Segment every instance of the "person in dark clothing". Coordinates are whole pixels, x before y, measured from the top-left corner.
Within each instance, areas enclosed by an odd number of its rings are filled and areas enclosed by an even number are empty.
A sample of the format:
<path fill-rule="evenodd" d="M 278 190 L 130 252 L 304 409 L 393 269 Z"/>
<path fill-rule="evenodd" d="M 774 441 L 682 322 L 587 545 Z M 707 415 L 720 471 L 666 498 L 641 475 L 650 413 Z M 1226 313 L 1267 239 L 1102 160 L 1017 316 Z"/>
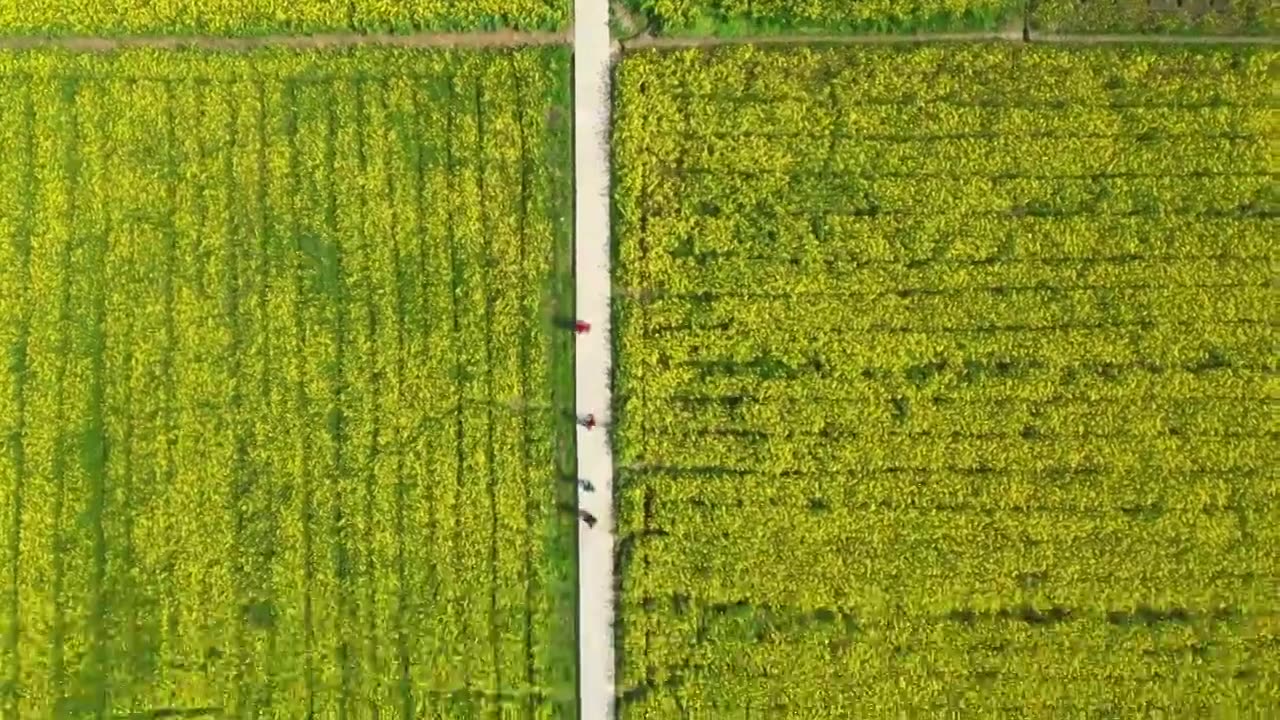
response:
<path fill-rule="evenodd" d="M 580 487 L 583 491 L 590 492 L 594 491 L 594 485 L 590 481 L 582 478 L 579 482 Z"/>
<path fill-rule="evenodd" d="M 593 528 L 597 521 L 597 518 L 589 512 L 584 510 L 579 510 L 579 517 L 587 524 L 588 528 Z"/>

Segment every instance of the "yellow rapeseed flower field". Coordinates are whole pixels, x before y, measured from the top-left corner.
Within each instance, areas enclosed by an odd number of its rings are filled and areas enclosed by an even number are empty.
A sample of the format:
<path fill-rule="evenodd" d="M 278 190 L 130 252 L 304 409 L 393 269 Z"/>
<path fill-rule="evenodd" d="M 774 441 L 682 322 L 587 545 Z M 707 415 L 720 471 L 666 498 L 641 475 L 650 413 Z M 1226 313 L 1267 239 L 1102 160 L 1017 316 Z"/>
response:
<path fill-rule="evenodd" d="M 568 0 L 246 0 L 0 0 L 0 35 L 32 35 L 37 34 L 82 35 L 191 34 L 238 35 L 355 30 L 388 31 L 494 29 L 508 27 L 522 29 L 556 29 L 565 26 L 571 14 Z"/>
<path fill-rule="evenodd" d="M 560 716 L 573 705 L 572 519 L 557 511 L 550 318 L 546 303 L 556 247 L 568 241 L 567 53 L 559 50 L 469 53 L 366 50 L 334 53 L 262 52 L 232 55 L 130 51 L 110 55 L 0 54 L 0 578 L 0 716 L 120 717 L 205 708 L 227 718 Z"/>
<path fill-rule="evenodd" d="M 618 69 L 615 139 L 619 309 L 618 446 L 623 718 L 1262 718 L 1274 716 L 1280 689 L 1280 495 L 1277 442 L 1275 70 L 1279 56 L 1272 49 L 954 44 L 630 53 Z"/>

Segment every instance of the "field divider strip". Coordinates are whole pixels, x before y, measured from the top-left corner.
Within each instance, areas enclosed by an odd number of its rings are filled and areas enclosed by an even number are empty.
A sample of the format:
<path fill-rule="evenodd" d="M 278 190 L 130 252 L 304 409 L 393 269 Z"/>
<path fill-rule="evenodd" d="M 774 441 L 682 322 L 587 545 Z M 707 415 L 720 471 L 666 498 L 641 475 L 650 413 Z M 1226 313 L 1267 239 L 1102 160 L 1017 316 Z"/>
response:
<path fill-rule="evenodd" d="M 867 44 L 873 45 L 933 42 L 976 42 L 999 41 L 1021 42 L 1026 39 L 1020 29 L 1010 29 L 1002 31 L 889 34 L 884 33 L 828 34 L 800 33 L 792 34 L 747 35 L 728 37 L 642 36 L 635 39 L 621 42 L 622 50 L 651 49 L 673 49 L 707 47 L 726 45 L 782 45 Z"/>
<path fill-rule="evenodd" d="M 0 37 L 0 51 L 33 50 L 52 48 L 81 52 L 110 52 L 133 48 L 241 51 L 274 48 L 303 49 L 328 49 L 370 46 L 410 48 L 469 49 L 565 46 L 572 45 L 573 27 L 561 32 L 538 31 L 430 32 L 404 34 L 347 32 L 291 35 L 281 34 L 241 37 L 223 37 L 199 35 L 107 36 L 22 36 Z M 730 45 L 876 45 L 942 42 L 1007 42 L 1059 44 L 1280 45 L 1280 37 L 1260 35 L 1189 35 L 1155 34 L 1054 33 L 1013 28 L 999 31 L 894 33 L 787 33 L 725 37 L 709 36 L 662 36 L 644 35 L 629 39 L 611 39 L 623 50 L 700 48 Z"/>
<path fill-rule="evenodd" d="M 616 715 L 614 622 L 615 616 L 615 566 L 612 425 L 612 309 L 611 150 L 612 68 L 620 46 L 611 38 L 608 0 L 574 0 L 573 85 L 574 270 L 576 319 L 590 323 L 590 332 L 577 335 L 574 356 L 575 413 L 579 418 L 593 414 L 598 427 L 591 429 L 578 424 L 576 431 L 578 477 L 593 484 L 595 490 L 578 492 L 577 509 L 584 514 L 577 526 L 579 568 L 578 585 L 579 684 L 580 720 L 612 720 Z"/>

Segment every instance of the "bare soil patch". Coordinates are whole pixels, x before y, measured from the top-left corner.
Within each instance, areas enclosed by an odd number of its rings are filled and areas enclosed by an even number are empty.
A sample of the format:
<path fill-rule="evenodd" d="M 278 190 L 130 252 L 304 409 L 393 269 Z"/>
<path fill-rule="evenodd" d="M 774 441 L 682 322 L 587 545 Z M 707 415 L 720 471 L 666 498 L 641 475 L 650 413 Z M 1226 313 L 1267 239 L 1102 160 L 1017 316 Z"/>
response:
<path fill-rule="evenodd" d="M 928 42 L 1023 41 L 1023 33 L 1020 28 L 994 32 L 920 33 L 910 34 L 788 34 L 722 37 L 679 37 L 646 35 L 623 43 L 625 49 L 664 48 L 687 48 L 742 44 L 770 45 L 789 44 L 880 44 Z"/>

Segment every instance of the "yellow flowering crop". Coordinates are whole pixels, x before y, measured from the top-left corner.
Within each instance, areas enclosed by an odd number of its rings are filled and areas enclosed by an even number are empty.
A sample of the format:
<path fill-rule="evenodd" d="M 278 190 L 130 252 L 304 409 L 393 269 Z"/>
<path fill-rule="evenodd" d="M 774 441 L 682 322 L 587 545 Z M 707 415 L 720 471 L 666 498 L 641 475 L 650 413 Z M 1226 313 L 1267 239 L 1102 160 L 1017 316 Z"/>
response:
<path fill-rule="evenodd" d="M 1276 266 L 1275 51 L 1264 48 L 973 45 L 629 52 L 618 70 L 615 140 L 619 310 L 618 416 L 622 718 L 1268 717 L 1274 712 L 1280 656 L 1280 486 L 1276 482 Z"/>
<path fill-rule="evenodd" d="M 388 31 L 436 30 L 464 30 L 506 27 L 525 29 L 554 29 L 564 26 L 570 18 L 570 3 L 561 0 L 344 0 L 0 0 L 0 34 L 17 35 L 46 34 L 71 35 L 198 34 L 233 35 L 357 30 Z"/>
<path fill-rule="evenodd" d="M 561 50 L 477 54 L 361 50 L 329 54 L 266 52 L 239 55 L 139 52 L 94 56 L 41 53 L 0 55 L 0 502 L 0 716 L 114 717 L 214 707 L 224 717 L 482 717 L 513 712 L 548 717 L 572 705 L 572 678 L 556 659 L 572 646 L 572 595 L 558 596 L 565 522 L 556 510 L 549 319 L 544 304 L 555 242 L 565 238 L 567 57 Z"/>

